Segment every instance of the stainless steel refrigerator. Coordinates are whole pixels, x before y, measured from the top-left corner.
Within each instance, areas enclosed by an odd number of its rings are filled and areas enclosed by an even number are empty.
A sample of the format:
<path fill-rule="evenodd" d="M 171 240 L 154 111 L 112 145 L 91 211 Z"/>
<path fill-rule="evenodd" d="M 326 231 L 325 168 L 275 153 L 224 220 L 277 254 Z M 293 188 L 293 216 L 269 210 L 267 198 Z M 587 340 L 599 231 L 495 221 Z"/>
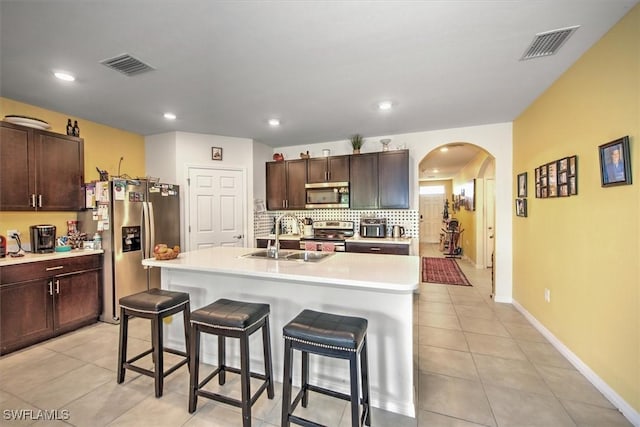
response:
<path fill-rule="evenodd" d="M 96 231 L 101 234 L 104 253 L 103 280 L 103 309 L 100 319 L 106 322 L 119 323 L 119 310 L 118 301 L 122 297 L 153 288 L 160 288 L 160 271 L 156 268 L 147 268 L 141 265 L 142 259 L 153 257 L 153 247 L 159 243 L 165 243 L 171 247 L 180 244 L 180 219 L 179 186 L 143 180 L 133 180 L 115 179 L 108 182 L 99 182 L 87 186 L 87 205 L 94 206 L 79 214 L 79 228 L 90 240 Z"/>

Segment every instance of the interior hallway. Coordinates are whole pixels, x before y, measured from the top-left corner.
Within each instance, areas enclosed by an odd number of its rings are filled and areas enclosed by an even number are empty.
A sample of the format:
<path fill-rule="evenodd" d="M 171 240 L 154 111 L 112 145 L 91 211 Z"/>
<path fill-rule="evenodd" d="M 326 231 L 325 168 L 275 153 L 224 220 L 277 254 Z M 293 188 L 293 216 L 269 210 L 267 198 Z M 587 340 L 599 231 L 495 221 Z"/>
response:
<path fill-rule="evenodd" d="M 529 324 L 527 320 L 511 305 L 494 303 L 490 297 L 490 270 L 478 270 L 466 261 L 458 261 L 473 287 L 430 284 L 423 283 L 415 299 L 415 332 L 414 361 L 417 398 L 417 420 L 373 409 L 372 426 L 436 426 L 459 427 L 482 426 L 630 426 L 629 422 Z M 107 426 L 241 426 L 240 409 L 200 398 L 195 415 L 187 412 L 188 374 L 185 366 L 166 378 L 163 398 L 155 399 L 151 378 L 127 370 L 125 384 L 116 384 L 118 329 L 116 325 L 100 323 L 0 358 L 0 406 L 3 410 L 0 425 Z M 349 417 L 346 402 L 312 393 L 308 409 L 295 411 L 328 426 L 348 427 Z M 279 426 L 281 403 L 281 384 L 276 382 L 276 397 L 271 401 L 263 394 L 253 408 L 253 426 Z M 69 420 L 46 422 L 34 420 L 9 421 L 6 410 L 68 410 Z M 147 320 L 135 319 L 130 322 L 130 355 L 149 348 L 149 328 Z M 239 396 L 237 376 L 229 375 L 224 390 Z M 423 256 L 442 256 L 435 245 L 423 245 L 420 250 Z M 172 355 L 166 355 L 167 364 L 171 362 Z M 218 390 L 217 382 L 208 386 Z"/>

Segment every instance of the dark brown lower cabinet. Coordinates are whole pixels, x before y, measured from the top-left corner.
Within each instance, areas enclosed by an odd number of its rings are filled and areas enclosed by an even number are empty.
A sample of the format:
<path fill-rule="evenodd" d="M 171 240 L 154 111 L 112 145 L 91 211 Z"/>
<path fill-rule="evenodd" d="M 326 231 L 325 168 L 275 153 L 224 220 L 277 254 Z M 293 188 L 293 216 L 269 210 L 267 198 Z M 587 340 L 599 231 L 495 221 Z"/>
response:
<path fill-rule="evenodd" d="M 0 267 L 0 354 L 5 354 L 97 321 L 101 308 L 101 281 L 102 255 L 83 256 Z"/>
<path fill-rule="evenodd" d="M 346 252 L 364 253 L 383 254 L 409 255 L 409 245 L 399 244 L 389 244 L 391 243 L 380 244 L 360 242 L 350 242 L 346 241 Z"/>

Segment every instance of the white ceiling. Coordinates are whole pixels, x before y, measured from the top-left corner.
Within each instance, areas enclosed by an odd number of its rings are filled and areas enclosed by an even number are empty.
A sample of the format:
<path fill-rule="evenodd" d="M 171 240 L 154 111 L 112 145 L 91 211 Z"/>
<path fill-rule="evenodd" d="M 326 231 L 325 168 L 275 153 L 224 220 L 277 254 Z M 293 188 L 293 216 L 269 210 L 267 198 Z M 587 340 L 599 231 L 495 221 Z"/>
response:
<path fill-rule="evenodd" d="M 347 139 L 354 132 L 368 137 L 512 121 L 639 0 L 365 1 L 330 1 L 94 0 L 0 0 L 0 92 L 2 96 L 144 135 L 181 131 L 251 138 L 274 147 Z M 576 25 L 581 26 L 556 55 L 520 62 L 535 34 Z M 156 70 L 131 78 L 102 66 L 99 61 L 129 52 Z M 78 79 L 71 84 L 54 80 L 51 71 L 60 69 L 74 73 Z M 395 108 L 383 114 L 375 107 L 381 100 L 392 100 Z M 268 128 L 267 119 L 278 116 L 283 124 L 277 129 Z M 171 123 L 161 116 L 169 110 L 179 117 Z"/>

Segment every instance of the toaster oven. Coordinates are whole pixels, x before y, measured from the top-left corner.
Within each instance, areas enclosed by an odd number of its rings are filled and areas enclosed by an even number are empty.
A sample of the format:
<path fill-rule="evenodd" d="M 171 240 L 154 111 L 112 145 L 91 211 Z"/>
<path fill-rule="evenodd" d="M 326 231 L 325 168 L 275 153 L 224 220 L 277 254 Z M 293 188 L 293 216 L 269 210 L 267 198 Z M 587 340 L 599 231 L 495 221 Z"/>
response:
<path fill-rule="evenodd" d="M 362 218 L 360 222 L 360 237 L 379 238 L 385 238 L 387 233 L 387 218 Z"/>

